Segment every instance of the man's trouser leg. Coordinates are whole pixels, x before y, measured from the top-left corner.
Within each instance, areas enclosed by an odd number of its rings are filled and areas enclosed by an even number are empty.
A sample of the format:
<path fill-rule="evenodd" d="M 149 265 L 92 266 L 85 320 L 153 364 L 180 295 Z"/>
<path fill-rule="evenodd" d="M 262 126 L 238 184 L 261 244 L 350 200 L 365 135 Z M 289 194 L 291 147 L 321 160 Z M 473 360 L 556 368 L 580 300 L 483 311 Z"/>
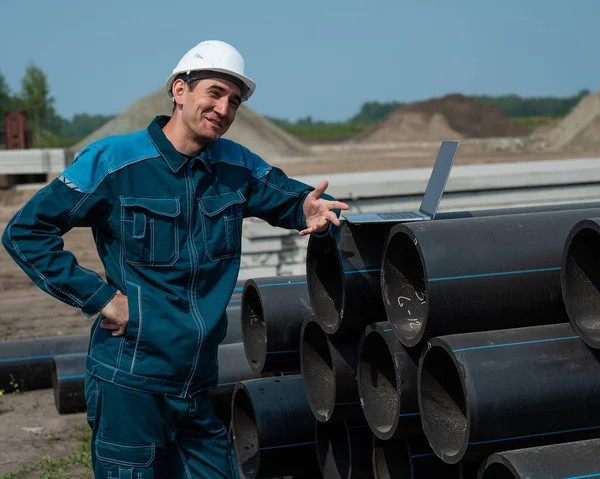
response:
<path fill-rule="evenodd" d="M 198 393 L 191 398 L 180 398 L 130 389 L 99 380 L 88 375 L 86 379 L 86 399 L 88 411 L 88 420 L 92 429 L 92 456 L 95 478 L 119 479 L 239 479 L 236 462 L 226 428 L 215 415 L 207 392 Z"/>

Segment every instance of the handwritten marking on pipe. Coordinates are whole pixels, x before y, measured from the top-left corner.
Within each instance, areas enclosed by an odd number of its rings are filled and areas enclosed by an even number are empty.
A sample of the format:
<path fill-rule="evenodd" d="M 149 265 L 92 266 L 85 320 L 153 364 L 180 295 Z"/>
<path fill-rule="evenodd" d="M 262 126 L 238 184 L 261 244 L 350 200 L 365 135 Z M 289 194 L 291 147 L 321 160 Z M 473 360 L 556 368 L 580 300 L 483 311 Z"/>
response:
<path fill-rule="evenodd" d="M 545 268 L 523 270 L 510 271 L 502 272 L 484 273 L 468 275 L 453 276 L 433 278 L 429 278 L 427 282 L 434 282 L 454 280 L 467 279 L 486 277 L 509 275 L 536 273 L 554 271 L 560 271 L 561 267 L 551 267 Z"/>
<path fill-rule="evenodd" d="M 511 343 L 504 343 L 498 344 L 469 347 L 457 349 L 452 351 L 453 353 L 472 350 L 485 349 L 500 347 L 514 346 L 532 344 L 540 343 L 557 341 L 566 340 L 579 339 L 579 336 L 568 336 L 566 337 L 552 338 L 546 339 L 523 341 Z"/>
<path fill-rule="evenodd" d="M 562 434 L 598 429 L 600 429 L 600 426 L 592 426 L 594 427 L 575 428 L 577 429 L 564 430 L 549 432 L 532 434 L 528 435 L 510 437 L 506 438 L 495 439 L 483 441 L 469 442 L 468 445 L 476 445 L 508 441 L 520 439 L 524 439 L 551 435 Z"/>
<path fill-rule="evenodd" d="M 275 446 L 269 446 L 260 448 L 260 450 L 267 450 L 284 448 L 289 447 L 294 447 L 315 444 L 314 440 L 309 442 L 305 442 L 301 443 L 290 444 Z"/>
<path fill-rule="evenodd" d="M 399 296 L 397 301 L 398 301 L 399 308 L 400 307 L 404 307 L 404 301 L 401 300 L 411 301 L 410 298 L 401 296 Z"/>

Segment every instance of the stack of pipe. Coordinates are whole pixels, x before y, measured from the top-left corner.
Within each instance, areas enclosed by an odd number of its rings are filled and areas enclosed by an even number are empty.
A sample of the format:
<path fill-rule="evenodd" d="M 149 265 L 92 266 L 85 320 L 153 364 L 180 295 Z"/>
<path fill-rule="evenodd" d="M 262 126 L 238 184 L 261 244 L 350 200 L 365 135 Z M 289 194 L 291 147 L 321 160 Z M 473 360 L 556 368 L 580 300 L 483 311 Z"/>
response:
<path fill-rule="evenodd" d="M 477 477 L 484 474 L 486 460 L 501 451 L 600 438 L 600 375 L 598 356 L 592 348 L 600 345 L 600 218 L 599 203 L 438 214 L 433 221 L 389 224 L 351 224 L 344 222 L 328 237 L 310 237 L 307 259 L 307 280 L 313 315 L 305 320 L 301 334 L 301 372 L 309 404 L 317 423 L 317 453 L 323 477 L 361 477 L 364 471 L 352 463 L 353 449 L 347 431 L 367 426 L 372 438 L 372 470 L 369 477 Z"/>
<path fill-rule="evenodd" d="M 315 422 L 306 398 L 304 383 L 300 373 L 300 338 L 302 325 L 312 314 L 312 308 L 309 300 L 306 276 L 297 275 L 248 279 L 244 285 L 241 300 L 241 323 L 242 337 L 247 363 L 252 371 L 264 377 L 237 383 L 233 394 L 230 430 L 239 470 L 246 479 L 291 476 L 295 478 L 313 478 L 318 476 L 318 466 L 315 451 Z"/>

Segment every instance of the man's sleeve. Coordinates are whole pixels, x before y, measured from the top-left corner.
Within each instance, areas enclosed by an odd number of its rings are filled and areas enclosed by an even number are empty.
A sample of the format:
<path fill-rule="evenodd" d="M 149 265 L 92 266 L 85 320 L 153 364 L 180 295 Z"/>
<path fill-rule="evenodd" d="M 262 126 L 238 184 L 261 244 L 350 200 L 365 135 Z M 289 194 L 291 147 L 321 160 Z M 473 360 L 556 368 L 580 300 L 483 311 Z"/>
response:
<path fill-rule="evenodd" d="M 112 197 L 108 183 L 108 169 L 101 147 L 92 145 L 81 152 L 75 162 L 25 204 L 9 222 L 2 237 L 2 242 L 6 250 L 14 260 L 39 287 L 63 302 L 79 308 L 89 317 L 100 311 L 116 293 L 116 289 L 108 284 L 96 273 L 80 266 L 72 253 L 64 249 L 63 235 L 78 224 L 84 222 L 91 225 L 99 225 L 106 222 L 112 209 Z"/>
<path fill-rule="evenodd" d="M 288 177 L 281 169 L 271 166 L 258 156 L 245 149 L 245 155 L 249 155 L 250 162 L 253 166 L 250 187 L 250 192 L 247 204 L 246 216 L 255 216 L 265 220 L 271 225 L 291 229 L 301 230 L 306 228 L 306 220 L 303 209 L 304 201 L 309 193 L 313 191 L 313 187 Z M 335 200 L 330 195 L 324 194 L 320 197 L 329 200 Z M 339 210 L 333 211 L 339 215 Z M 321 235 L 327 234 L 330 229 Z"/>

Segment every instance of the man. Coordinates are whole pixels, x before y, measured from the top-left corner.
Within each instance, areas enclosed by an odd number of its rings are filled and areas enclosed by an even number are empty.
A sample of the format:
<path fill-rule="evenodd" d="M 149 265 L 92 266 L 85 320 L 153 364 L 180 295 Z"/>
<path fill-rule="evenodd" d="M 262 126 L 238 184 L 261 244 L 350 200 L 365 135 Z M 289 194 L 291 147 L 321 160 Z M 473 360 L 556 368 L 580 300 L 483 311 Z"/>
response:
<path fill-rule="evenodd" d="M 168 478 L 230 478 L 239 477 L 226 429 L 215 416 L 206 390 L 217 382 L 217 348 L 227 332 L 225 310 L 235 284 L 240 265 L 242 218 L 252 216 L 263 218 L 271 224 L 300 231 L 301 235 L 326 233 L 330 224 L 340 225 L 336 213 L 349 208 L 346 204 L 321 197 L 328 184 L 324 181 L 315 189 L 293 180 L 240 145 L 221 138 L 233 122 L 239 105 L 253 94 L 256 85 L 244 74 L 244 62 L 238 51 L 224 42 L 206 41 L 191 49 L 180 61 L 165 85 L 174 106 L 173 117 L 157 117 L 147 129 L 133 134 L 106 138 L 86 147 L 71 166 L 35 196 L 9 221 L 2 242 L 13 258 L 37 285 L 63 302 L 80 308 L 89 318 L 101 313 L 92 325 L 86 377 L 87 416 L 92 429 L 92 453 L 96 477 L 121 479 Z M 71 253 L 63 250 L 62 235 L 82 222 L 91 225 L 99 254 L 105 268 L 107 280 L 81 267 Z"/>

